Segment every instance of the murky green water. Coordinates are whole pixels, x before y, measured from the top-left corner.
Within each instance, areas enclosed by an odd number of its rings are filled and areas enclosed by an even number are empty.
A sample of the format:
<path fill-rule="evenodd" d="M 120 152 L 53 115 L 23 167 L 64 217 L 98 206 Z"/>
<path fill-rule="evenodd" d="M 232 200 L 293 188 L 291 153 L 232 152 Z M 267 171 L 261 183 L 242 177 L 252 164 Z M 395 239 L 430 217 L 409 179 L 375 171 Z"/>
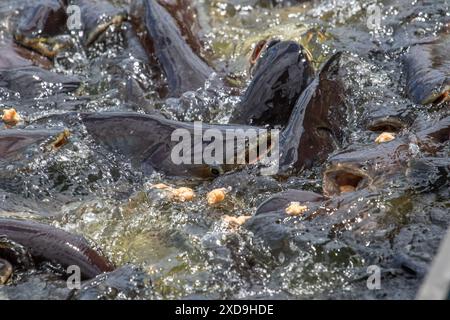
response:
<path fill-rule="evenodd" d="M 411 192 L 408 183 L 402 180 L 393 181 L 366 202 L 367 211 L 377 217 L 367 228 L 378 232 L 364 238 L 366 249 L 347 247 L 338 246 L 334 249 L 332 240 L 326 249 L 310 244 L 309 250 L 297 249 L 292 259 L 272 255 L 260 240 L 244 228 L 232 228 L 223 220 L 223 216 L 253 215 L 259 203 L 275 193 L 290 188 L 321 192 L 323 165 L 284 180 L 240 172 L 218 178 L 211 182 L 182 181 L 156 173 L 146 177 L 124 159 L 97 146 L 80 125 L 71 128 L 70 143 L 56 152 L 45 153 L 32 149 L 24 160 L 0 164 L 0 215 L 26 217 L 46 222 L 92 239 L 117 266 L 134 265 L 142 270 L 134 272 L 144 279 L 146 273 L 153 285 L 137 287 L 126 276 L 122 279 L 123 291 L 111 297 L 152 299 L 205 298 L 310 298 L 343 298 L 380 299 L 413 298 L 422 278 L 394 268 L 383 271 L 382 290 L 370 291 L 365 286 L 366 266 L 387 260 L 400 250 L 428 266 L 449 223 L 448 181 L 440 188 L 431 192 Z M 181 99 L 159 100 L 152 75 L 138 65 L 130 74 L 146 83 L 146 97 L 149 102 L 176 119 L 226 123 L 249 78 L 249 56 L 258 40 L 275 38 L 296 40 L 308 48 L 317 67 L 335 51 L 348 51 L 353 58 L 346 72 L 349 111 L 346 148 L 354 146 L 372 147 L 376 134 L 361 127 L 370 104 L 383 106 L 418 122 L 437 118 L 448 113 L 448 105 L 437 108 L 416 105 L 404 96 L 404 78 L 398 58 L 401 48 L 414 41 L 435 34 L 449 19 L 449 1 L 378 1 L 382 11 L 381 28 L 375 32 L 367 27 L 366 7 L 374 1 L 313 1 L 290 7 L 258 5 L 257 0 L 235 1 L 192 1 L 198 11 L 204 48 L 203 55 L 220 75 L 224 74 L 238 86 L 234 90 L 215 87 L 213 80 L 208 90 L 185 94 Z M 26 126 L 47 127 L 65 126 L 57 120 L 49 120 L 48 116 L 66 111 L 130 111 L 102 63 L 120 53 L 120 46 L 112 39 L 113 45 L 87 50 L 80 49 L 57 57 L 54 70 L 78 75 L 86 85 L 75 95 L 62 95 L 32 99 L 17 99 L 0 90 L 0 107 L 14 107 L 27 121 Z M 68 294 L 64 281 L 45 268 L 16 273 L 10 285 L 0 287 L 0 298 L 66 298 Z M 165 192 L 150 188 L 155 183 L 192 187 L 196 195 L 192 202 L 179 202 L 171 200 Z M 0 3 L 0 38 L 4 41 L 9 37 L 8 18 L 15 9 L 29 1 L 7 1 Z M 206 193 L 219 186 L 231 189 L 225 202 L 212 206 L 206 202 Z M 118 5 L 127 6 L 129 1 L 113 1 Z M 134 111 L 147 112 L 146 106 L 142 106 Z M 448 158 L 448 146 L 440 155 Z"/>

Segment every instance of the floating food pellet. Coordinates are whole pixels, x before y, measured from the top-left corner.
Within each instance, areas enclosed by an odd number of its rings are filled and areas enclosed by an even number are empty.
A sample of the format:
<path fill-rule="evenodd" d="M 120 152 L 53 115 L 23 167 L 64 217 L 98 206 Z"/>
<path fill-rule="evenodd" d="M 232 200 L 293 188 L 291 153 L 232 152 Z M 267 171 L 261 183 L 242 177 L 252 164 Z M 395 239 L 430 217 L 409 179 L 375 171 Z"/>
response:
<path fill-rule="evenodd" d="M 190 188 L 186 187 L 174 188 L 165 184 L 161 183 L 160 183 L 153 185 L 149 188 L 155 189 L 159 189 L 168 192 L 168 196 L 173 200 L 184 202 L 187 201 L 192 201 L 195 196 L 195 192 Z"/>
<path fill-rule="evenodd" d="M 57 136 L 55 140 L 51 143 L 51 147 L 54 149 L 57 149 L 61 147 L 67 143 L 70 136 L 70 132 L 68 129 L 64 129 L 64 131 Z"/>
<path fill-rule="evenodd" d="M 240 225 L 242 225 L 252 217 L 250 216 L 240 216 L 236 218 L 236 222 Z"/>
<path fill-rule="evenodd" d="M 194 191 L 190 188 L 184 187 L 179 187 L 181 188 L 173 189 L 171 190 L 172 194 L 172 197 L 176 198 L 178 200 L 183 202 L 186 201 L 191 201 L 195 196 L 195 195 Z"/>
<path fill-rule="evenodd" d="M 224 221 L 230 224 L 235 225 L 241 226 L 242 225 L 252 217 L 250 216 L 240 216 L 236 217 L 225 215 L 224 214 L 223 219 Z"/>
<path fill-rule="evenodd" d="M 299 215 L 303 213 L 308 210 L 308 207 L 300 204 L 299 202 L 291 202 L 290 204 L 285 210 L 288 215 L 292 215 L 294 216 Z"/>
<path fill-rule="evenodd" d="M 352 192 L 354 192 L 355 191 L 355 187 L 351 185 L 341 185 L 343 186 L 339 186 L 339 189 L 341 193 Z"/>
<path fill-rule="evenodd" d="M 11 127 L 16 125 L 21 121 L 21 117 L 20 116 L 14 108 L 9 108 L 11 109 L 4 109 L 3 112 L 2 119 L 4 123 L 5 123 L 7 127 Z"/>
<path fill-rule="evenodd" d="M 228 191 L 224 188 L 218 188 L 220 189 L 215 189 L 208 193 L 207 196 L 207 200 L 209 205 L 216 204 L 221 202 L 225 199 L 226 191 Z"/>
<path fill-rule="evenodd" d="M 395 135 L 393 133 L 387 132 L 382 132 L 375 140 L 375 142 L 379 144 L 382 143 L 391 141 L 395 139 Z"/>
<path fill-rule="evenodd" d="M 171 189 L 171 187 L 167 185 L 162 183 L 157 183 L 159 184 L 152 185 L 151 188 L 158 189 Z"/>

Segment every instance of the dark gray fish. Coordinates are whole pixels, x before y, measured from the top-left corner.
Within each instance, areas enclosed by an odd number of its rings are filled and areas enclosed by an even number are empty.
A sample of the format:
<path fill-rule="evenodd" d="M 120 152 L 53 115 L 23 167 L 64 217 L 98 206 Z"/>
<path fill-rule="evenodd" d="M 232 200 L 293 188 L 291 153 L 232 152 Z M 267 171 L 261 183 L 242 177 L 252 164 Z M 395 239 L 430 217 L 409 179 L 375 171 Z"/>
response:
<path fill-rule="evenodd" d="M 50 60 L 33 51 L 16 44 L 12 41 L 8 41 L 0 45 L 0 70 L 5 69 L 10 69 L 23 67 L 27 67 L 35 65 L 43 68 L 48 69 L 52 67 Z"/>
<path fill-rule="evenodd" d="M 398 132 L 405 128 L 408 124 L 407 119 L 403 119 L 398 116 L 383 116 L 378 118 L 370 117 L 370 120 L 366 120 L 366 128 L 371 131 L 376 132 L 389 132 L 393 133 Z"/>
<path fill-rule="evenodd" d="M 329 153 L 335 149 L 342 138 L 342 129 L 345 122 L 345 106 L 343 102 L 343 88 L 339 79 L 340 54 L 337 54 L 326 64 L 318 78 L 311 83 L 298 100 L 294 111 L 286 127 L 281 134 L 280 141 L 281 175 L 311 167 L 315 163 L 325 160 Z M 170 159 L 171 153 L 178 142 L 171 141 L 171 135 L 177 129 L 185 129 L 189 132 L 194 133 L 194 124 L 167 120 L 159 116 L 154 116 L 129 113 L 105 113 L 101 114 L 84 115 L 83 120 L 89 132 L 97 142 L 107 146 L 110 150 L 117 151 L 146 166 L 173 176 L 208 178 L 213 178 L 222 173 L 239 168 L 241 165 L 234 164 L 213 166 L 204 164 L 175 165 Z M 226 129 L 244 129 L 252 128 L 258 131 L 259 127 L 212 125 L 203 125 L 203 130 L 216 129 L 222 133 L 222 137 L 226 137 Z M 235 145 L 234 141 L 223 140 L 225 150 L 228 143 Z M 209 141 L 203 141 L 202 137 L 197 137 L 202 145 L 207 145 Z M 226 163 L 231 159 L 226 159 L 221 163 Z M 270 131 L 267 138 L 270 140 Z"/>
<path fill-rule="evenodd" d="M 281 133 L 280 140 L 280 173 L 285 174 L 291 172 L 296 172 L 306 168 L 310 168 L 315 164 L 325 161 L 330 153 L 339 147 L 343 139 L 343 130 L 346 124 L 346 108 L 344 96 L 344 86 L 339 75 L 340 61 L 343 54 L 337 53 L 329 59 L 323 67 L 316 79 L 304 90 L 297 101 L 285 130 Z"/>
<path fill-rule="evenodd" d="M 436 230 L 430 230 L 429 224 L 425 225 L 423 229 L 408 231 L 412 226 L 392 225 L 388 216 L 390 212 L 375 210 L 380 204 L 379 194 L 363 190 L 348 194 L 337 195 L 332 198 L 316 202 L 305 202 L 308 209 L 300 215 L 294 216 L 287 214 L 283 206 L 274 211 L 259 213 L 248 220 L 244 227 L 252 232 L 256 238 L 264 244 L 278 264 L 285 265 L 300 256 L 307 256 L 306 263 L 313 265 L 320 263 L 332 264 L 338 266 L 355 268 L 355 265 L 365 266 L 364 270 L 375 261 L 383 269 L 402 273 L 406 272 L 409 277 L 423 277 L 427 262 L 414 256 L 415 247 L 420 246 L 429 248 L 430 231 L 433 235 Z M 384 198 L 385 203 L 389 206 L 399 199 L 395 196 Z M 406 241 L 402 241 L 397 228 L 401 228 L 400 233 L 412 233 Z M 302 203 L 302 196 L 285 199 Z M 409 252 L 410 256 L 402 255 L 402 252 Z M 440 235 L 430 237 L 439 239 Z M 428 250 L 424 257 L 429 257 Z"/>
<path fill-rule="evenodd" d="M 329 159 L 327 168 L 324 173 L 323 180 L 323 191 L 325 195 L 330 196 L 338 195 L 345 192 L 351 191 L 355 191 L 367 188 L 379 188 L 387 181 L 392 181 L 393 177 L 405 174 L 405 170 L 409 170 L 409 174 L 414 173 L 415 167 L 420 165 L 415 158 L 414 154 L 420 150 L 425 153 L 429 152 L 433 153 L 441 148 L 450 138 L 450 117 L 446 117 L 431 125 L 425 130 L 416 133 L 416 138 L 412 139 L 408 136 L 400 136 L 390 142 L 382 143 L 371 148 L 356 148 L 343 151 L 334 155 Z M 439 181 L 446 173 L 448 169 L 448 161 L 442 161 L 434 160 L 433 163 L 440 166 L 437 168 L 439 176 L 435 181 Z M 415 179 L 411 175 L 408 179 Z"/>
<path fill-rule="evenodd" d="M 445 117 L 429 125 L 427 129 L 419 132 L 412 136 L 401 136 L 390 142 L 380 144 L 373 148 L 347 150 L 332 156 L 323 177 L 323 188 L 324 196 L 310 192 L 299 190 L 289 190 L 276 194 L 261 204 L 254 215 L 244 226 L 249 229 L 269 247 L 273 255 L 287 257 L 297 250 L 315 252 L 326 250 L 329 245 L 355 250 L 367 255 L 367 248 L 359 243 L 370 242 L 371 231 L 379 227 L 379 216 L 373 214 L 373 206 L 377 206 L 379 193 L 378 189 L 388 181 L 400 183 L 401 179 L 396 179 L 401 175 L 406 175 L 409 190 L 416 192 L 429 192 L 448 185 L 448 173 L 450 169 L 450 163 L 447 158 L 414 157 L 415 148 L 409 144 L 417 145 L 426 156 L 429 151 L 432 155 L 450 140 L 450 117 Z M 307 207 L 306 211 L 294 216 L 285 211 L 292 202 L 296 202 Z M 400 267 L 412 270 L 419 276 L 423 274 L 416 266 L 402 263 Z M 398 267 L 398 259 L 389 263 L 390 267 Z M 351 191 L 341 190 L 342 186 L 351 187 Z M 388 201 L 395 201 L 397 196 L 392 199 Z"/>
<path fill-rule="evenodd" d="M 13 24 L 14 35 L 15 39 L 18 43 L 34 50 L 47 57 L 52 58 L 56 55 L 60 48 L 61 44 L 55 38 L 67 31 L 67 14 L 66 9 L 67 1 L 63 0 L 42 0 L 35 4 L 29 4 L 21 11 L 19 16 Z"/>
<path fill-rule="evenodd" d="M 317 234 L 317 238 L 313 239 L 316 235 L 310 235 L 313 237 L 306 240 L 301 237 L 298 237 L 299 231 L 292 227 L 292 220 L 297 222 L 297 217 L 289 215 L 285 210 L 290 206 L 292 202 L 297 202 L 303 206 L 307 206 L 308 210 L 299 216 L 308 216 L 313 212 L 319 210 L 320 212 L 320 207 L 324 205 L 326 198 L 319 194 L 309 191 L 289 189 L 275 194 L 259 205 L 254 215 L 243 226 L 249 230 L 258 238 L 263 240 L 264 244 L 268 246 L 272 254 L 277 258 L 280 254 L 284 259 L 295 255 L 295 248 L 292 247 L 294 243 L 299 245 L 301 249 L 309 250 L 307 242 L 310 240 L 314 242 L 321 242 L 321 238 L 325 238 L 323 230 Z M 296 239 L 302 239 L 297 243 Z M 300 224 L 296 224 L 302 229 Z"/>
<path fill-rule="evenodd" d="M 407 104 L 400 104 L 395 101 L 391 103 L 382 103 L 382 104 L 375 100 L 364 104 L 361 110 L 361 115 L 358 120 L 357 126 L 362 128 L 360 130 L 367 130 L 380 133 L 385 132 L 397 133 L 405 129 L 410 128 L 413 123 L 416 116 L 413 109 Z"/>
<path fill-rule="evenodd" d="M 38 67 L 31 66 L 29 67 L 18 68 L 12 69 L 0 70 L 0 88 L 5 88 L 15 93 L 19 93 L 21 98 L 35 98 L 64 93 L 71 93 L 78 89 L 81 83 L 80 79 L 75 76 L 72 76 L 55 73 Z"/>
<path fill-rule="evenodd" d="M 412 159 L 409 161 L 406 169 L 406 176 L 408 184 L 412 190 L 419 193 L 432 192 L 449 185 L 450 179 L 450 161 L 448 158 L 430 157 L 423 157 L 425 158 Z"/>
<path fill-rule="evenodd" d="M 165 8 L 176 21 L 181 32 L 183 36 L 186 40 L 189 45 L 194 51 L 198 55 L 200 55 L 204 47 L 200 39 L 199 34 L 201 33 L 201 29 L 200 24 L 197 18 L 198 14 L 194 3 L 190 0 L 158 0 L 158 3 Z"/>
<path fill-rule="evenodd" d="M 83 44 L 87 47 L 93 44 L 98 38 L 104 32 L 112 25 L 120 26 L 127 18 L 127 14 L 126 10 L 119 8 L 104 0 L 73 0 L 70 4 L 79 6 L 81 11 L 81 21 L 82 29 L 84 33 L 83 38 Z"/>
<path fill-rule="evenodd" d="M 255 215 L 256 215 L 268 212 L 277 211 L 284 209 L 292 202 L 301 202 L 302 204 L 306 204 L 312 202 L 317 202 L 325 200 L 325 197 L 316 193 L 308 191 L 290 189 L 285 191 L 278 193 L 266 200 L 258 206 Z"/>
<path fill-rule="evenodd" d="M 281 263 L 289 259 L 298 255 L 298 251 L 312 253 L 317 250 L 325 250 L 325 246 L 332 240 L 336 238 L 334 230 L 335 226 L 340 224 L 348 218 L 348 223 L 353 223 L 351 219 L 356 219 L 360 214 L 356 207 L 349 211 L 349 205 L 353 204 L 354 198 L 348 199 L 342 198 L 338 200 L 331 200 L 319 194 L 307 191 L 299 190 L 289 190 L 276 194 L 264 202 L 257 210 L 256 214 L 244 224 L 244 227 L 252 232 L 257 238 L 262 240 L 268 247 L 272 255 L 281 259 Z M 291 202 L 297 202 L 301 205 L 306 207 L 306 211 L 296 215 L 291 214 L 286 211 Z M 342 246 L 345 247 L 343 243 L 335 242 L 336 247 Z"/>
<path fill-rule="evenodd" d="M 20 18 L 18 22 L 16 31 L 22 35 L 48 37 L 59 35 L 66 30 L 67 13 L 66 12 L 67 0 L 41 0 L 35 4 L 25 7 L 24 9 L 20 14 Z"/>
<path fill-rule="evenodd" d="M 135 20 L 141 20 L 144 25 L 147 36 L 143 41 L 146 49 L 150 51 L 150 56 L 154 53 L 162 70 L 167 79 L 168 95 L 176 97 L 187 91 L 192 91 L 204 86 L 205 82 L 213 71 L 192 49 L 183 37 L 173 17 L 155 0 L 137 0 L 134 4 L 132 11 L 135 16 Z"/>
<path fill-rule="evenodd" d="M 92 278 L 104 272 L 108 272 L 114 270 L 113 265 L 104 257 L 94 250 L 84 238 L 67 232 L 48 225 L 32 221 L 28 221 L 8 218 L 0 218 L 0 236 L 4 236 L 8 239 L 21 245 L 27 249 L 35 259 L 56 263 L 61 265 L 65 268 L 72 265 L 78 266 L 84 279 Z"/>
<path fill-rule="evenodd" d="M 449 56 L 450 48 L 450 36 L 444 34 L 441 39 L 425 44 L 412 46 L 404 57 L 404 70 L 406 75 L 407 85 L 407 92 L 410 98 L 416 103 L 421 104 L 438 103 L 450 100 L 450 60 Z"/>
<path fill-rule="evenodd" d="M 419 141 L 428 142 L 442 143 L 446 143 L 450 138 L 450 115 L 445 117 L 433 123 L 430 123 L 428 127 L 418 132 L 417 135 Z"/>
<path fill-rule="evenodd" d="M 64 129 L 54 129 L 50 130 L 34 129 L 9 129 L 5 130 L 0 130 L 0 160 L 11 160 L 15 159 L 20 158 L 25 150 L 31 146 L 35 146 L 43 142 L 52 140 L 57 138 L 60 134 L 64 133 Z"/>
<path fill-rule="evenodd" d="M 297 100 L 300 95 L 313 79 L 314 71 L 310 61 L 301 45 L 292 41 L 273 41 L 267 48 L 258 61 L 254 70 L 254 75 L 252 80 L 244 95 L 234 111 L 230 120 L 230 123 L 255 125 L 259 126 L 268 124 L 272 126 L 282 125 L 286 125 Z"/>
<path fill-rule="evenodd" d="M 151 297 L 151 280 L 149 274 L 138 268 L 131 265 L 126 265 L 111 272 L 99 276 L 94 279 L 84 282 L 79 290 L 73 290 L 67 299 L 74 300 L 96 300 L 129 299 L 138 299 L 144 297 Z"/>
<path fill-rule="evenodd" d="M 211 142 L 203 139 L 203 135 L 207 129 L 214 129 L 222 135 L 223 139 L 224 157 L 228 157 L 225 150 L 227 143 L 234 145 L 232 158 L 239 152 L 233 136 L 233 141 L 227 141 L 231 137 L 226 134 L 226 129 L 240 129 L 244 130 L 249 128 L 258 129 L 253 127 L 225 125 L 213 125 L 203 124 L 201 130 L 194 128 L 194 124 L 168 120 L 159 115 L 146 115 L 138 113 L 112 113 L 82 114 L 83 121 L 88 131 L 95 141 L 105 146 L 112 151 L 116 151 L 142 166 L 144 170 L 148 169 L 161 171 L 170 176 L 195 177 L 204 179 L 213 178 L 225 172 L 233 170 L 243 165 L 237 164 L 233 159 L 233 164 L 227 164 L 227 158 L 223 159 L 220 164 L 209 164 L 204 161 L 202 152 Z M 190 134 L 191 144 L 189 159 L 188 163 L 175 164 L 172 160 L 172 152 L 181 140 L 172 141 L 172 134 L 178 129 Z M 194 163 L 195 156 L 200 159 L 200 163 Z M 241 152 L 246 152 L 247 148 Z"/>

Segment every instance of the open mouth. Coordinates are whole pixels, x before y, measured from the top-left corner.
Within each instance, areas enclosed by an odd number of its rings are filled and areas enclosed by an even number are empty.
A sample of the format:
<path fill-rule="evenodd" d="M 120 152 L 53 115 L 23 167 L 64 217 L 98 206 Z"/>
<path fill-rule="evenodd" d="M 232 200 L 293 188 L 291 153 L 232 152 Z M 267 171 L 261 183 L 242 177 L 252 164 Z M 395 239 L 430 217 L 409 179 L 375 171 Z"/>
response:
<path fill-rule="evenodd" d="M 431 103 L 435 105 L 439 105 L 446 102 L 450 101 L 450 84 L 445 84 L 440 88 L 435 90 L 429 94 L 427 98 L 425 98 L 422 102 L 422 104 L 429 104 Z"/>
<path fill-rule="evenodd" d="M 261 40 L 256 44 L 256 45 L 251 55 L 250 60 L 251 69 L 255 66 L 262 53 L 267 47 L 267 40 L 265 39 Z"/>
<path fill-rule="evenodd" d="M 450 101 L 450 85 L 446 87 L 442 94 L 439 95 L 434 102 L 436 104 L 442 104 L 442 103 Z"/>
<path fill-rule="evenodd" d="M 372 180 L 369 175 L 362 170 L 352 165 L 338 164 L 327 169 L 324 174 L 323 187 L 324 195 L 329 196 L 339 195 L 343 193 L 356 191 L 362 189 L 366 187 L 370 184 Z"/>
<path fill-rule="evenodd" d="M 15 36 L 16 41 L 25 47 L 29 48 L 37 52 L 46 57 L 51 59 L 55 57 L 62 49 L 69 46 L 69 44 L 66 40 L 66 42 L 59 38 L 30 38 L 20 35 Z"/>
<path fill-rule="evenodd" d="M 105 19 L 105 21 L 101 23 L 99 23 L 97 27 L 93 30 L 89 32 L 88 37 L 86 41 L 86 45 L 89 46 L 95 42 L 100 36 L 102 34 L 112 25 L 116 26 L 120 26 L 122 23 L 126 18 L 124 15 L 116 15 L 109 19 Z"/>
<path fill-rule="evenodd" d="M 405 124 L 401 121 L 395 118 L 383 118 L 381 119 L 377 119 L 368 124 L 367 128 L 371 131 L 378 132 L 393 132 L 395 133 L 401 131 L 405 126 Z"/>

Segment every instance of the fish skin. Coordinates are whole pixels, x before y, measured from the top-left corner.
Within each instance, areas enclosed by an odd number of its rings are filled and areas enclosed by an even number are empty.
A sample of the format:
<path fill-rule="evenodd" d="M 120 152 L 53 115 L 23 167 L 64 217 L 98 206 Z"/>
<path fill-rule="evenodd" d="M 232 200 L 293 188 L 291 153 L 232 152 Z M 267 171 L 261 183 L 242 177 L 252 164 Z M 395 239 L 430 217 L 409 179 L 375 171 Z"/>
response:
<path fill-rule="evenodd" d="M 66 10 L 67 2 L 60 0 L 42 0 L 35 4 L 28 6 L 20 13 L 15 30 L 15 34 L 18 35 L 30 38 L 39 37 L 43 37 L 47 38 L 59 35 L 66 31 L 66 22 L 68 17 Z"/>
<path fill-rule="evenodd" d="M 12 41 L 8 41 L 0 46 L 0 70 L 10 69 L 33 66 L 34 65 L 46 69 L 50 69 L 52 66 L 52 62 L 43 56 L 22 46 L 16 44 Z"/>
<path fill-rule="evenodd" d="M 284 209 L 292 202 L 298 202 L 301 204 L 306 204 L 310 202 L 316 202 L 325 200 L 325 197 L 319 194 L 313 192 L 293 189 L 289 189 L 282 192 L 276 194 L 269 198 L 259 205 L 256 211 L 255 215 L 257 215 L 265 213 Z"/>
<path fill-rule="evenodd" d="M 158 3 L 166 9 L 176 21 L 181 32 L 183 36 L 194 51 L 198 55 L 200 55 L 204 47 L 202 42 L 199 37 L 201 30 L 200 24 L 197 18 L 198 13 L 194 5 L 191 0 L 158 0 Z"/>
<path fill-rule="evenodd" d="M 148 169 L 160 171 L 170 176 L 188 177 L 204 179 L 211 179 L 218 176 L 211 171 L 212 166 L 203 162 L 199 164 L 174 164 L 171 160 L 171 151 L 180 141 L 171 141 L 171 134 L 178 129 L 184 129 L 191 133 L 191 140 L 195 132 L 194 124 L 166 119 L 159 114 L 151 115 L 129 112 L 107 112 L 103 113 L 82 114 L 81 116 L 89 134 L 93 137 L 96 142 L 107 147 L 110 151 L 116 151 L 141 165 L 141 169 Z M 202 134 L 209 129 L 216 129 L 223 132 L 223 136 L 226 137 L 226 129 L 238 129 L 258 128 L 242 126 L 202 124 Z M 221 171 L 226 172 L 239 168 L 239 164 L 226 164 L 226 158 L 219 166 Z M 204 147 L 211 142 L 203 140 L 200 136 L 199 138 Z M 193 150 L 192 156 L 197 151 Z M 203 159 L 201 153 L 199 158 Z"/>
<path fill-rule="evenodd" d="M 204 86 L 205 82 L 214 71 L 196 54 L 183 37 L 173 17 L 169 14 L 167 10 L 154 0 L 143 0 L 139 3 L 137 0 L 134 7 L 141 8 L 145 12 L 139 12 L 144 17 L 139 17 L 143 22 L 148 35 L 147 40 L 152 43 L 143 44 L 146 49 L 154 50 L 154 52 L 149 52 L 150 55 L 154 53 L 167 80 L 168 92 L 168 97 L 178 97 L 185 92 L 196 90 Z"/>
<path fill-rule="evenodd" d="M 0 70 L 0 87 L 19 93 L 21 98 L 34 98 L 47 92 L 42 87 L 43 83 L 47 83 L 52 85 L 49 91 L 53 94 L 68 93 L 76 91 L 79 87 L 81 83 L 81 80 L 75 76 L 59 74 L 34 66 L 27 67 L 17 68 L 12 69 Z"/>
<path fill-rule="evenodd" d="M 4 160 L 9 159 L 20 156 L 20 153 L 27 148 L 33 145 L 36 145 L 47 140 L 55 137 L 64 131 L 64 129 L 10 129 L 6 130 L 0 130 L 0 160 Z"/>
<path fill-rule="evenodd" d="M 379 144 L 369 148 L 351 148 L 337 153 L 329 158 L 323 177 L 323 191 L 325 195 L 330 196 L 341 193 L 337 190 L 339 173 L 345 173 L 361 178 L 356 187 L 355 185 L 356 190 L 366 188 L 379 188 L 383 186 L 386 181 L 390 181 L 396 176 L 405 174 L 405 172 L 416 161 L 415 150 L 410 145 L 416 146 L 422 152 L 432 154 L 450 140 L 450 117 L 448 116 L 429 124 L 429 127 L 416 133 L 415 135 L 406 135 L 400 136 L 389 142 Z M 437 165 L 444 174 L 449 164 L 436 159 L 431 161 Z M 420 158 L 425 161 L 426 157 Z"/>
<path fill-rule="evenodd" d="M 342 139 L 346 116 L 343 92 L 343 86 L 339 78 L 339 73 L 341 54 L 337 53 L 326 63 L 318 77 L 314 80 L 300 96 L 286 128 L 280 134 L 280 165 L 279 176 L 300 171 L 326 159 L 329 153 L 337 148 L 339 143 Z M 158 116 L 133 113 L 105 113 L 101 114 L 84 114 L 84 122 L 90 134 L 94 136 L 95 140 L 108 146 L 110 150 L 117 150 L 143 164 L 172 176 L 194 176 L 202 178 L 215 178 L 208 173 L 209 167 L 204 165 L 195 165 L 183 166 L 167 165 L 168 155 L 176 143 L 170 142 L 171 133 L 178 128 L 183 128 L 193 132 L 192 124 L 168 120 Z M 242 125 L 235 126 L 231 125 L 204 125 L 204 129 L 212 128 L 221 130 L 229 128 L 238 129 L 252 128 L 257 130 L 261 128 Z M 225 167 L 222 171 L 236 170 L 236 164 Z"/>
<path fill-rule="evenodd" d="M 67 1 L 63 0 L 44 0 L 35 4 L 27 5 L 21 11 L 19 16 L 12 19 L 12 23 L 10 27 L 13 31 L 14 40 L 21 45 L 35 51 L 48 58 L 53 59 L 59 50 L 58 47 L 62 47 L 66 44 L 61 41 L 57 37 L 67 32 L 67 22 L 68 18 L 67 9 Z"/>
<path fill-rule="evenodd" d="M 87 47 L 91 46 L 108 27 L 114 24 L 119 25 L 127 19 L 127 13 L 124 9 L 117 7 L 106 1 L 102 0 L 74 0 L 70 4 L 79 6 L 80 10 L 82 28 L 84 34 L 82 40 L 84 46 Z"/>
<path fill-rule="evenodd" d="M 114 269 L 113 265 L 104 257 L 90 247 L 89 243 L 81 236 L 72 234 L 65 231 L 46 224 L 30 221 L 8 218 L 0 218 L 0 235 L 23 246 L 28 249 L 33 258 L 60 264 L 64 267 L 76 265 L 80 268 L 82 278 L 89 279 L 105 272 L 109 272 Z"/>
<path fill-rule="evenodd" d="M 404 65 L 404 70 L 406 77 L 406 87 L 408 95 L 415 103 L 423 105 L 439 101 L 445 93 L 450 91 L 450 60 L 449 56 L 450 48 L 450 35 L 448 35 L 430 43 L 414 45 L 410 47 L 403 59 Z"/>
<path fill-rule="evenodd" d="M 281 41 L 273 44 L 268 47 L 259 59 L 255 68 L 252 80 L 236 108 L 231 116 L 230 123 L 253 125 L 262 126 L 260 125 L 281 126 L 286 125 L 297 100 L 301 93 L 313 79 L 314 75 L 314 70 L 301 45 L 293 41 Z"/>
<path fill-rule="evenodd" d="M 344 87 L 339 75 L 340 64 L 343 54 L 339 51 L 325 63 L 318 75 L 303 92 L 297 101 L 288 123 L 280 136 L 280 174 L 284 175 L 297 172 L 311 167 L 326 160 L 329 154 L 338 148 L 343 139 L 343 130 L 346 125 L 346 109 Z"/>

